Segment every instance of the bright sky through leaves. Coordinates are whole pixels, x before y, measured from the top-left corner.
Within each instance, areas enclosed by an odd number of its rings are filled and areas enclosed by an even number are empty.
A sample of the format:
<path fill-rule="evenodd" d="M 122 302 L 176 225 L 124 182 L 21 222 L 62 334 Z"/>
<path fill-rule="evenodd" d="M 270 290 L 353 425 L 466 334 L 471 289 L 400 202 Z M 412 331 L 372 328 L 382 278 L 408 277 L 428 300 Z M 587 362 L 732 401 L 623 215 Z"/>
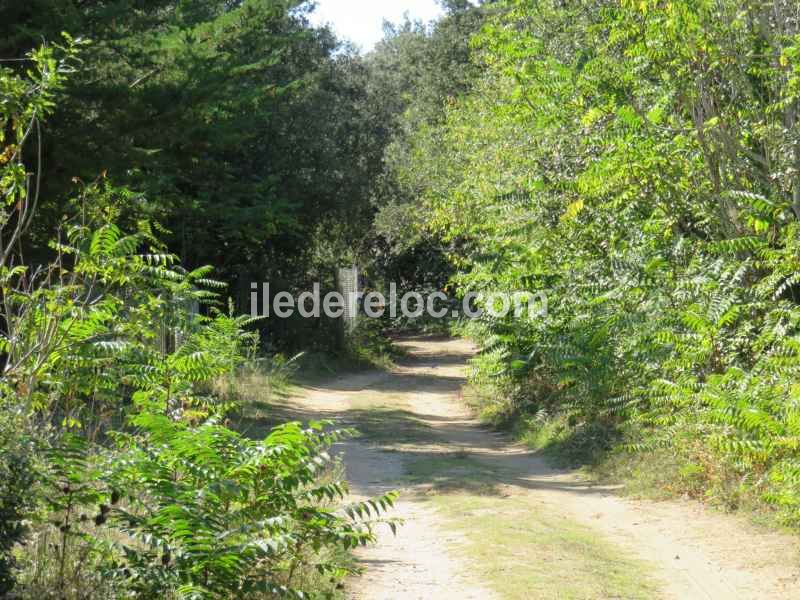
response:
<path fill-rule="evenodd" d="M 419 19 L 426 22 L 442 15 L 442 8 L 433 0 L 318 0 L 318 7 L 311 17 L 312 22 L 316 24 L 330 23 L 340 38 L 351 40 L 365 51 L 369 51 L 383 36 L 383 21 L 402 22 L 404 13 L 408 12 L 411 19 Z"/>

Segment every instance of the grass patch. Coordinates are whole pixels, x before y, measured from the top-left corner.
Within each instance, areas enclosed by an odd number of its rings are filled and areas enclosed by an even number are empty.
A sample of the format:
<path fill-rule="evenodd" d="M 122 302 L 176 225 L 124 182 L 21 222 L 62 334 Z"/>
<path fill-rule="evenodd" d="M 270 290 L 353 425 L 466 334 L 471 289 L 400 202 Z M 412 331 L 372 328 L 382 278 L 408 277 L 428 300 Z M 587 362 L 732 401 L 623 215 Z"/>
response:
<path fill-rule="evenodd" d="M 702 483 L 691 469 L 685 469 L 685 463 L 673 452 L 662 450 L 654 452 L 636 453 L 618 451 L 609 453 L 592 464 L 586 466 L 586 472 L 599 481 L 619 484 L 623 486 L 621 490 L 625 495 L 652 500 L 665 500 L 687 494 L 687 486 L 698 490 Z"/>
<path fill-rule="evenodd" d="M 587 465 L 595 465 L 605 457 L 622 438 L 621 434 L 613 425 L 600 421 L 584 421 L 574 422 L 566 414 L 549 418 L 533 417 L 519 419 L 511 429 L 515 438 L 526 444 L 529 448 L 541 451 L 551 462 L 560 467 L 575 468 Z"/>
<path fill-rule="evenodd" d="M 345 343 L 344 347 L 337 351 L 314 351 L 302 353 L 297 362 L 297 366 L 292 375 L 292 382 L 298 385 L 318 385 L 335 376 L 375 369 L 388 371 L 396 365 L 396 361 L 406 356 L 404 351 L 393 343 L 391 338 L 381 330 L 374 329 L 374 325 L 369 324 L 359 326 Z"/>
<path fill-rule="evenodd" d="M 587 528 L 573 522 L 538 502 L 535 496 L 527 494 L 508 494 L 496 473 L 464 454 L 419 457 L 409 461 L 409 482 L 426 484 L 424 498 L 433 504 L 444 518 L 447 528 L 460 534 L 464 542 L 456 549 L 469 564 L 475 579 L 492 588 L 502 599 L 591 599 L 606 598 L 649 599 L 658 598 L 658 587 L 644 562 L 631 558 Z"/>
<path fill-rule="evenodd" d="M 697 500 L 712 508 L 729 513 L 736 512 L 757 526 L 797 534 L 798 526 L 796 521 L 787 519 L 785 514 L 778 508 L 765 502 L 763 496 L 765 488 L 754 485 L 738 476 L 733 471 L 699 453 L 693 456 L 679 453 L 672 448 L 664 448 L 638 453 L 616 451 L 608 453 L 600 460 L 586 468 L 587 473 L 600 482 L 618 483 L 622 485 L 622 493 L 629 496 L 659 501 L 682 497 Z"/>
<path fill-rule="evenodd" d="M 491 470 L 469 457 L 468 453 L 460 451 L 449 453 L 418 454 L 407 457 L 406 466 L 407 471 L 406 480 L 410 485 L 418 486 L 430 497 L 460 493 L 465 493 L 476 496 L 502 496 L 504 492 L 497 472 Z"/>
<path fill-rule="evenodd" d="M 436 496 L 433 501 L 450 522 L 450 526 L 462 532 L 467 544 L 463 551 L 470 559 L 479 577 L 504 598 L 523 599 L 534 597 L 542 599 L 636 598 L 649 599 L 657 597 L 657 588 L 648 578 L 645 564 L 623 556 L 620 551 L 601 540 L 589 530 L 568 521 L 543 514 L 539 508 L 524 498 L 500 499 L 483 495 L 458 493 Z"/>
<path fill-rule="evenodd" d="M 304 354 L 298 362 L 298 366 L 292 378 L 293 383 L 300 385 L 317 385 L 339 375 L 359 372 L 372 369 L 388 370 L 392 368 L 397 357 L 396 353 L 391 354 L 378 351 L 371 348 L 352 349 L 339 352 L 309 352 Z"/>
<path fill-rule="evenodd" d="M 506 431 L 514 438 L 533 450 L 541 451 L 554 465 L 565 468 L 576 468 L 600 463 L 615 446 L 622 441 L 623 435 L 613 422 L 601 419 L 581 418 L 564 413 L 550 414 L 543 411 L 533 415 L 521 411 L 506 395 L 504 391 L 488 384 L 477 385 L 473 383 L 464 389 L 464 399 L 478 414 L 481 420 L 499 430 Z"/>

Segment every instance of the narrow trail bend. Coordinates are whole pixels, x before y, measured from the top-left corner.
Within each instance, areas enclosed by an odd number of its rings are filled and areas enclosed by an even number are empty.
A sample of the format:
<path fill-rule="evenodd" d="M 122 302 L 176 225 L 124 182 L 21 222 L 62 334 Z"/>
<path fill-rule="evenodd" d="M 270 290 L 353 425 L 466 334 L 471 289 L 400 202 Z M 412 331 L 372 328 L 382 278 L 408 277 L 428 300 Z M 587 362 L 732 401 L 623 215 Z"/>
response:
<path fill-rule="evenodd" d="M 395 370 L 342 376 L 292 399 L 290 408 L 297 418 L 326 418 L 360 428 L 365 437 L 343 445 L 348 476 L 354 495 L 362 497 L 398 488 L 403 496 L 392 516 L 406 519 L 396 538 L 386 531 L 376 547 L 365 549 L 359 556 L 366 574 L 350 583 L 348 596 L 355 599 L 631 598 L 714 599 L 800 599 L 800 557 L 793 537 L 757 530 L 737 518 L 706 510 L 694 503 L 630 501 L 616 496 L 613 489 L 596 485 L 575 473 L 553 470 L 539 456 L 486 429 L 474 420 L 460 397 L 468 360 L 475 351 L 466 341 L 416 338 L 400 342 L 409 355 Z M 581 555 L 593 560 L 593 540 L 641 565 L 651 583 L 637 592 L 619 595 L 601 567 L 581 564 Z M 515 534 L 491 547 L 492 529 L 503 527 Z M 525 538 L 528 516 L 539 523 L 537 533 Z M 447 494 L 462 494 L 448 517 Z M 528 538 L 530 546 L 515 548 L 514 543 Z M 547 541 L 536 542 L 541 530 L 547 533 Z M 594 583 L 581 588 L 581 576 Z M 509 558 L 493 562 L 501 552 Z M 431 501 L 440 492 L 444 502 Z M 577 555 L 563 551 L 577 546 Z"/>

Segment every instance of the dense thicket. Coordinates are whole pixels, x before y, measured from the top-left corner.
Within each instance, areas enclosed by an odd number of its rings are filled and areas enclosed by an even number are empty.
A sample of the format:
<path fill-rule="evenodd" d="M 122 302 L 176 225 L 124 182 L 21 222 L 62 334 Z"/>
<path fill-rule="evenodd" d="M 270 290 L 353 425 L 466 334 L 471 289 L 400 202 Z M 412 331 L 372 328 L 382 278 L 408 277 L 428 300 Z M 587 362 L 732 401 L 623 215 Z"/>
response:
<path fill-rule="evenodd" d="M 245 364 L 256 338 L 207 291 L 210 263 L 238 297 L 250 281 L 269 280 L 278 288 L 306 289 L 341 265 L 357 261 L 373 275 L 413 287 L 451 287 L 467 292 L 543 291 L 550 298 L 546 317 L 488 317 L 475 325 L 485 346 L 476 371 L 509 398 L 491 403 L 497 417 L 537 425 L 554 421 L 573 443 L 604 451 L 616 447 L 669 457 L 685 490 L 734 506 L 751 497 L 770 502 L 790 523 L 800 523 L 800 274 L 800 7 L 789 0 L 646 0 L 446 2 L 447 15 L 433 26 L 410 22 L 391 27 L 373 53 L 361 57 L 306 21 L 303 1 L 119 0 L 115 2 L 36 0 L 0 6 L 0 56 L 15 58 L 0 71 L 3 214 L 0 223 L 0 277 L 6 365 L 0 395 L 0 589 L 9 589 L 18 575 L 25 591 L 93 584 L 86 572 L 103 572 L 107 595 L 226 597 L 320 589 L 307 575 L 309 565 L 334 582 L 348 569 L 341 551 L 373 538 L 362 513 L 385 508 L 392 495 L 344 514 L 336 504 L 342 490 L 325 450 L 339 435 L 285 426 L 261 442 L 250 442 L 220 424 L 230 409 L 229 379 Z M 15 565 L 31 522 L 47 566 L 37 571 Z M 17 63 L 29 49 L 61 42 L 60 30 L 92 40 L 90 46 L 39 51 Z M 194 300 L 207 304 L 206 316 L 188 320 L 185 306 Z M 323 340 L 282 324 L 284 339 Z M 158 327 L 179 335 L 182 343 L 164 347 Z"/>
<path fill-rule="evenodd" d="M 371 199 L 376 211 L 372 232 L 370 259 L 373 272 L 407 290 L 418 289 L 440 290 L 446 286 L 453 271 L 443 252 L 450 245 L 432 232 L 421 230 L 422 213 L 416 201 L 421 191 L 420 186 L 409 185 L 403 172 L 412 159 L 412 139 L 421 128 L 440 124 L 445 117 L 447 105 L 468 91 L 481 71 L 472 60 L 471 40 L 480 30 L 489 12 L 487 3 L 472 3 L 466 0 L 451 0 L 442 3 L 446 15 L 431 25 L 410 21 L 387 27 L 384 38 L 366 58 L 369 74 L 368 89 L 373 104 L 381 107 L 382 118 L 379 128 L 372 132 L 384 137 L 382 170 L 372 183 Z"/>
<path fill-rule="evenodd" d="M 441 285 L 448 275 L 437 240 L 406 236 L 414 228 L 393 226 L 389 208 L 383 229 L 369 227 L 381 207 L 400 207 L 408 223 L 417 222 L 397 166 L 406 164 L 412 132 L 443 120 L 445 103 L 466 90 L 478 71 L 470 62 L 469 40 L 482 23 L 483 13 L 462 0 L 447 2 L 448 16 L 435 26 L 409 22 L 391 29 L 377 50 L 364 58 L 305 20 L 309 4 L 298 0 L 143 0 L 90 1 L 34 0 L 0 4 L 0 354 L 0 595 L 71 598 L 262 598 L 328 595 L 352 569 L 347 550 L 372 540 L 377 517 L 394 501 L 394 494 L 350 506 L 341 504 L 347 489 L 327 449 L 348 433 L 287 423 L 253 442 L 230 427 L 246 409 L 236 383 L 245 373 L 270 390 L 283 361 L 259 353 L 259 326 L 284 345 L 331 346 L 336 337 L 313 322 L 252 321 L 235 314 L 249 311 L 250 282 L 271 281 L 272 291 L 310 289 L 313 281 L 330 284 L 335 266 L 365 261 L 373 272 L 414 285 Z"/>
<path fill-rule="evenodd" d="M 482 25 L 485 11 L 464 0 L 445 1 L 446 16 L 433 25 L 411 21 L 387 27 L 385 39 L 367 56 L 358 56 L 326 29 L 311 28 L 306 18 L 310 3 L 299 0 L 250 0 L 243 2 L 152 0 L 121 0 L 113 3 L 37 0 L 25 3 L 4 3 L 0 9 L 0 57 L 17 59 L 42 43 L 58 44 L 62 31 L 90 41 L 59 99 L 59 111 L 46 123 L 42 181 L 47 203 L 41 207 L 28 243 L 33 257 L 39 257 L 58 221 L 67 213 L 80 185 L 102 178 L 104 191 L 94 202 L 122 225 L 131 226 L 143 218 L 160 224 L 165 244 L 191 268 L 211 264 L 241 310 L 249 310 L 250 282 L 270 281 L 272 291 L 309 289 L 315 280 L 331 286 L 334 268 L 356 261 L 378 278 L 394 278 L 441 287 L 450 272 L 439 251 L 440 243 L 414 234 L 415 214 L 407 202 L 417 194 L 399 181 L 398 165 L 407 162 L 408 138 L 423 125 L 441 121 L 447 101 L 465 92 L 478 71 L 471 61 L 470 39 Z M 298 346 L 310 339 L 334 337 L 318 323 L 294 321 L 264 324 L 275 343 Z M 5 64 L 21 73 L 22 61 Z M 377 229 L 370 226 L 376 213 L 380 213 Z"/>
<path fill-rule="evenodd" d="M 597 431 L 625 432 L 629 446 L 645 450 L 668 445 L 698 492 L 734 504 L 750 494 L 781 505 L 793 521 L 800 515 L 800 400 L 796 383 L 800 358 L 798 354 L 797 257 L 800 209 L 800 130 L 798 124 L 800 17 L 797 3 L 687 0 L 675 2 L 565 2 L 508 0 L 474 42 L 481 75 L 470 94 L 449 106 L 445 123 L 419 127 L 404 172 L 408 187 L 422 190 L 420 207 L 428 213 L 425 229 L 458 244 L 456 278 L 463 291 L 545 290 L 550 299 L 550 315 L 537 320 L 488 319 L 484 324 L 491 332 L 482 368 L 506 378 L 517 391 L 511 410 L 541 417 L 567 415 L 572 434 L 610 441 Z"/>
<path fill-rule="evenodd" d="M 111 186 L 104 203 L 124 224 L 147 218 L 166 227 L 165 241 L 190 267 L 211 264 L 237 300 L 245 300 L 250 281 L 271 281 L 287 287 L 304 285 L 314 267 L 334 269 L 326 250 L 332 244 L 337 252 L 357 245 L 372 218 L 367 187 L 382 168 L 382 139 L 372 134 L 364 61 L 342 46 L 327 29 L 313 29 L 306 20 L 308 3 L 299 1 L 251 0 L 243 2 L 157 0 L 153 1 L 85 2 L 40 0 L 22 3 L 4 3 L 0 13 L 0 57 L 19 58 L 32 47 L 60 42 L 61 30 L 90 41 L 77 70 L 65 85 L 58 111 L 44 129 L 43 192 L 50 201 L 40 209 L 32 244 L 44 245 L 75 193 L 74 177 L 89 183 L 103 174 Z M 318 243 L 318 229 L 324 226 L 324 244 Z"/>

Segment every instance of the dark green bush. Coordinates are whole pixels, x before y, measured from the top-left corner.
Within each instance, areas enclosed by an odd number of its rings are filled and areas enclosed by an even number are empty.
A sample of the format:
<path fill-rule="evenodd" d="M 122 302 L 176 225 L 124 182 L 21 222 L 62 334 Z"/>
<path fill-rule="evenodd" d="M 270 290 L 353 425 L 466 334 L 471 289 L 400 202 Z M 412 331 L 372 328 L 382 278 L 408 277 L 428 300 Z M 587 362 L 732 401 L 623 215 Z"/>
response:
<path fill-rule="evenodd" d="M 14 570 L 16 563 L 12 551 L 15 545 L 23 541 L 28 531 L 27 521 L 35 504 L 35 497 L 31 492 L 35 480 L 33 459 L 34 455 L 32 442 L 21 428 L 22 420 L 15 416 L 13 408 L 0 406 L 0 596 L 8 593 L 13 589 L 15 581 Z"/>

